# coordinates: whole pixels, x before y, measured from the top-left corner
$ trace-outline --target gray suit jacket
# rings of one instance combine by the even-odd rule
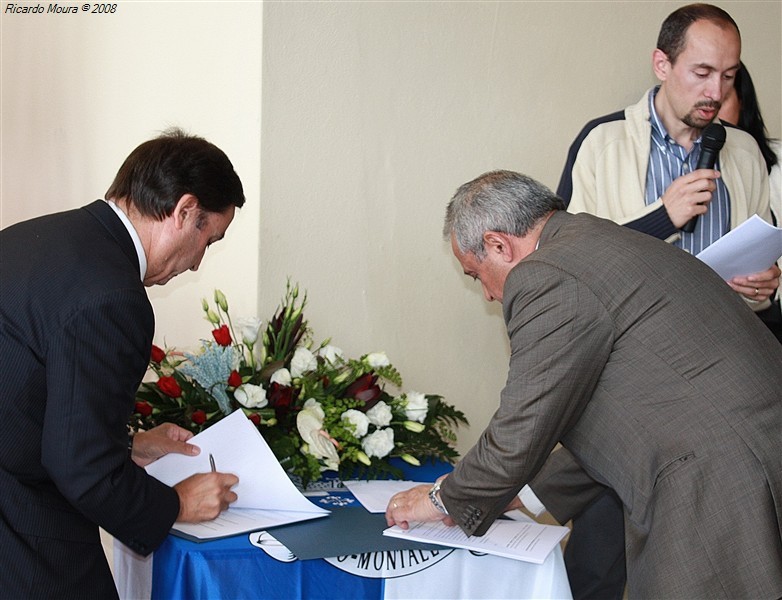
[[[509,372],[499,407],[476,446],[468,452],[442,486],[442,498],[451,515],[467,534],[482,535],[522,486],[533,478],[560,440],[593,480],[615,489],[625,507],[628,584],[631,597],[781,597],[782,586],[782,348],[752,312],[712,270],[684,252],[661,241],[589,215],[556,212],[543,229],[539,248],[515,267],[505,282],[503,307],[511,348]]]

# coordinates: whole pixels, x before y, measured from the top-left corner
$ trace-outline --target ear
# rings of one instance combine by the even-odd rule
[[[504,233],[492,231],[488,231],[483,234],[484,245],[487,255],[492,255],[505,262],[512,262],[514,254],[514,248],[508,235]]]
[[[177,203],[171,216],[173,217],[175,226],[178,230],[184,228],[186,221],[190,220],[190,223],[194,224],[200,211],[200,206],[197,198],[191,194],[184,194]]]
[[[652,56],[652,66],[656,77],[661,81],[665,81],[668,77],[669,71],[672,65],[667,56],[661,49],[654,49]]]

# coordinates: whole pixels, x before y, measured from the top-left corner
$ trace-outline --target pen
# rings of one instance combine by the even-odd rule
[[[209,457],[210,464],[211,470],[211,472],[215,472],[216,470],[214,458],[212,454],[210,452]]]

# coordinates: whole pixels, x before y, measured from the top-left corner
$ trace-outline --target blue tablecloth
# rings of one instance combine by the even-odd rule
[[[358,598],[362,599],[411,598],[571,598],[560,548],[556,548],[543,565],[539,565],[448,548],[380,551],[311,560],[300,560],[276,540],[273,529],[198,544],[170,535],[150,560],[136,556],[119,543],[115,544],[115,575],[121,598],[186,599],[254,598],[285,599]],[[404,477],[414,481],[432,481],[451,468],[446,465],[439,464],[405,470]],[[335,504],[328,507],[337,511],[340,498],[347,500],[353,497],[346,490],[331,490],[325,498]]]

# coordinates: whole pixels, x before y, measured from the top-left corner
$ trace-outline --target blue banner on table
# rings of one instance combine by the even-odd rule
[[[283,546],[274,542],[271,531],[199,544],[170,536],[155,554],[152,585],[152,598],[170,600],[254,598],[282,599],[303,598],[379,599],[444,598],[571,598],[561,553],[557,548],[541,566],[487,555],[478,555],[465,550],[397,550],[365,553],[324,559],[298,560]]]

